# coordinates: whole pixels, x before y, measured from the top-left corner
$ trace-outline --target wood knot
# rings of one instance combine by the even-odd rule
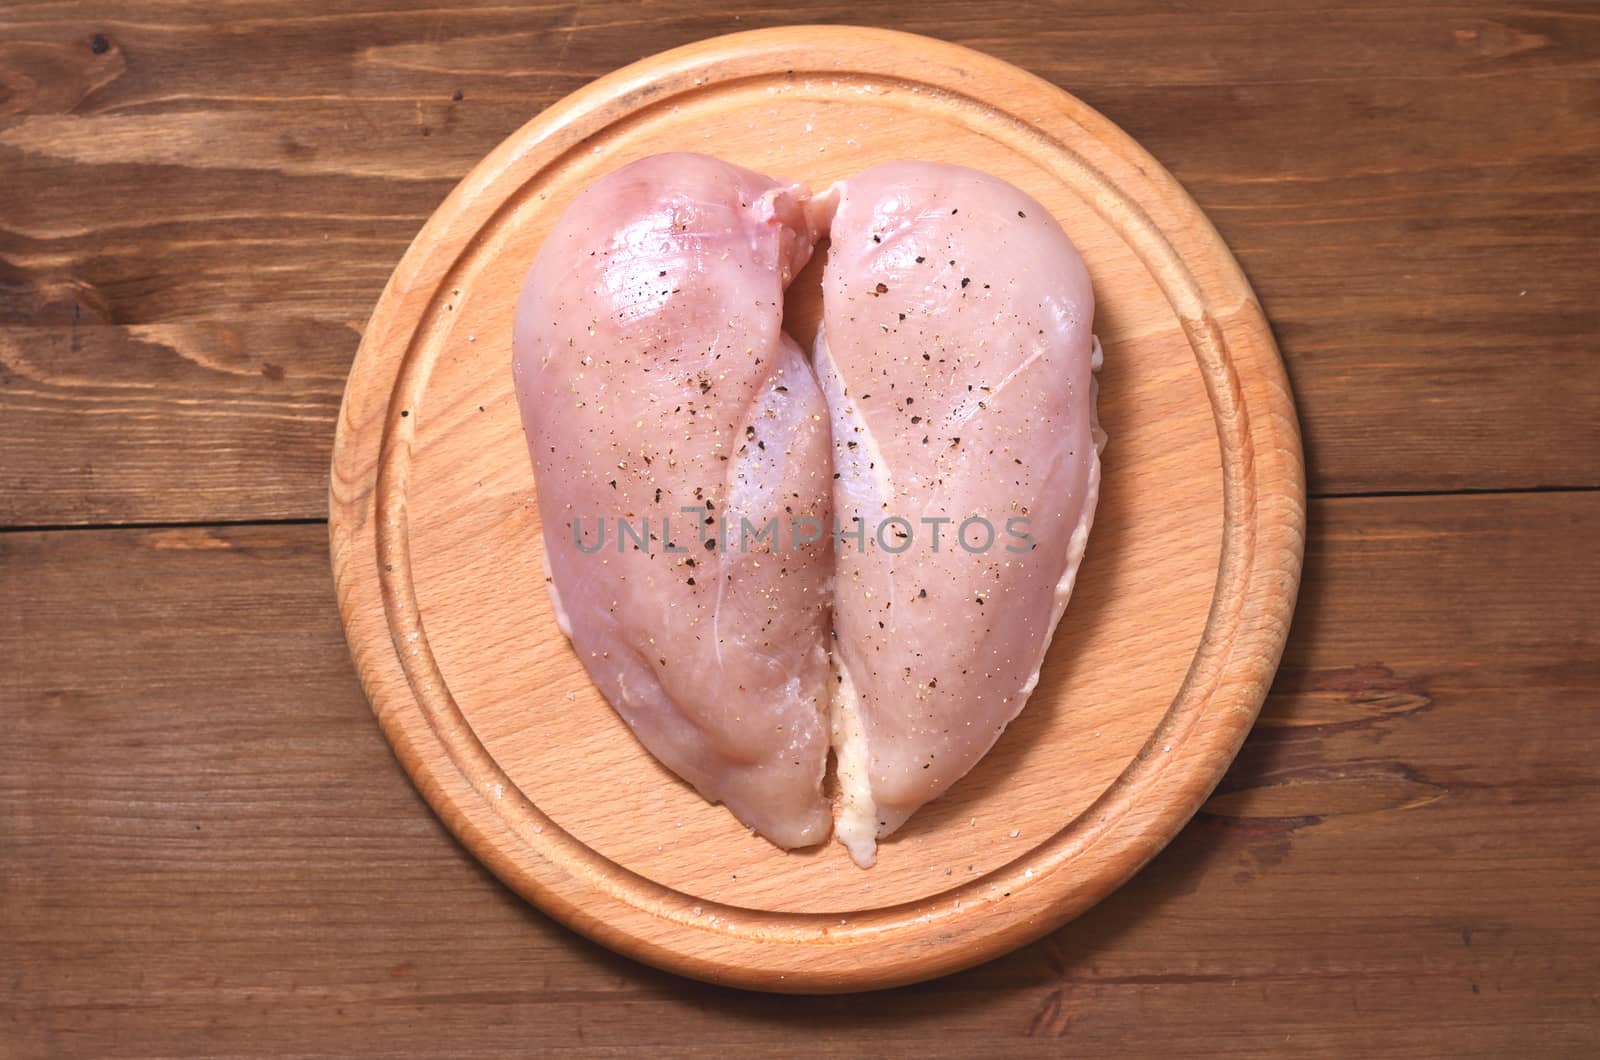
[[[101,291],[84,281],[75,278],[48,285],[40,289],[34,318],[36,323],[108,324],[113,322],[113,313],[109,302]]]
[[[113,41],[101,33],[90,37],[63,40],[57,43],[20,46],[0,37],[0,116],[72,114],[94,93],[122,76],[126,68],[125,56]]]
[[[1482,22],[1476,25],[1458,29],[1453,32],[1453,37],[1459,48],[1481,59],[1493,60],[1502,59],[1548,48],[1553,43],[1550,37],[1535,31],[1523,30],[1511,25],[1493,22]]]
[[[1420,678],[1401,675],[1380,662],[1337,668],[1313,670],[1284,669],[1279,673],[1258,722],[1263,730],[1365,725],[1377,722],[1399,719],[1431,708],[1435,699]]]

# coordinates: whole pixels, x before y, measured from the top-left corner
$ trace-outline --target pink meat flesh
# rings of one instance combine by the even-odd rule
[[[552,592],[563,627],[600,690],[654,756],[711,800],[722,802],[744,823],[783,848],[821,843],[831,827],[822,783],[829,743],[826,719],[829,554],[824,546],[761,538],[739,550],[741,518],[758,530],[792,513],[829,519],[831,476],[826,410],[811,367],[795,342],[780,330],[784,289],[809,258],[817,237],[805,218],[806,192],[705,156],[676,154],[647,158],[608,175],[581,193],[551,231],[528,277],[515,320],[514,380],[536,475]],[[636,530],[648,518],[648,548],[617,536],[619,517]],[[574,540],[575,520],[588,549],[605,523],[603,548],[586,554]],[[714,547],[720,533],[733,544]]]
[[[863,519],[869,548],[849,542],[835,553],[833,736],[842,791],[836,833],[861,865],[873,862],[876,842],[969,771],[1024,706],[1064,608],[1084,549],[1098,493],[1099,465],[1093,411],[1093,296],[1081,256],[1046,209],[1006,182],[967,168],[892,162],[838,184],[810,206],[820,222],[833,209],[816,364],[832,419],[835,515],[844,525]],[[963,522],[976,516],[993,528],[994,542],[972,552],[958,540]],[[986,545],[984,524],[974,522],[963,536],[969,547]]]
[[[840,787],[834,831],[860,865],[873,863],[877,841],[971,770],[1025,705],[1070,594],[1095,509],[1099,479],[1090,280],[1078,253],[1051,215],[1015,187],[983,173],[947,165],[899,162],[870,169],[818,197],[702,155],[648,157],[602,179],[576,198],[540,250],[517,310],[514,365],[517,391],[539,488],[550,585],[559,620],[601,691],[658,760],[781,847],[807,846],[827,838],[831,815],[821,787],[831,740]],[[815,368],[781,329],[783,291],[831,227]],[[844,525],[834,544],[804,542],[836,518]]]

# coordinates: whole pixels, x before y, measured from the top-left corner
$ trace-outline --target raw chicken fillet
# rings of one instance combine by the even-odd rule
[[[1093,296],[1081,257],[1048,212],[1010,184],[967,168],[911,162],[874,167],[818,196],[701,155],[645,158],[600,180],[574,200],[538,254],[517,310],[514,365],[519,403],[538,482],[551,592],[560,622],[604,695],[659,761],[780,847],[822,842],[832,823],[822,784],[831,743],[840,784],[833,830],[859,865],[872,864],[877,842],[972,768],[1026,703],[1071,590],[1095,508],[1099,477],[1094,402]],[[825,230],[832,238],[823,280],[823,322],[811,360],[781,329],[784,291]],[[743,524],[782,528],[744,548]]]
[[[812,370],[798,345],[781,331],[783,292],[817,242],[804,214],[805,191],[704,156],[677,154],[642,159],[594,183],[562,215],[531,268],[516,315],[513,374],[535,469],[551,589],[560,621],[598,688],[657,759],[758,832],[784,848],[814,844],[827,838],[831,820],[822,785],[829,745],[826,723],[829,555],[823,542],[794,549],[768,538],[739,551],[741,516],[758,528],[789,510],[828,519],[831,480],[826,413]],[[623,518],[643,542],[621,530]]]
[[[971,769],[1021,710],[1033,688],[1083,555],[1098,493],[1099,465],[1093,407],[1093,296],[1082,258],[1048,212],[1012,185],[968,168],[908,162],[880,165],[835,186],[811,207],[822,218],[833,209],[816,361],[833,422],[835,516],[847,526],[861,519],[869,546],[836,551],[833,733],[841,791],[836,833],[860,865],[872,864],[876,843]]]

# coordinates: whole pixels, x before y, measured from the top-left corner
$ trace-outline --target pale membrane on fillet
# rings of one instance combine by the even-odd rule
[[[846,526],[859,517],[867,528],[867,549],[848,541],[835,554],[833,735],[841,785],[836,833],[860,865],[873,862],[876,842],[969,771],[1024,706],[1067,603],[1099,495],[1098,429],[1093,415],[1093,298],[1086,270],[1072,243],[1044,209],[1012,185],[970,169],[920,163],[892,163],[839,183],[809,206],[819,225],[832,224],[815,363],[833,421],[834,513]],[[981,524],[969,524],[968,551],[955,540],[964,519],[984,518],[996,536],[986,547]],[[892,515],[910,523],[908,540],[900,523],[880,537],[876,530]],[[927,519],[945,519],[936,551]]]
[[[515,384],[536,477],[553,604],[580,658],[609,702],[659,761],[774,843],[788,848],[822,842],[831,827],[822,781],[829,745],[827,728],[829,555],[822,545],[794,547],[787,537],[738,546],[741,516],[758,528],[796,514],[829,519],[831,476],[826,410],[808,359],[781,329],[783,290],[808,259],[817,237],[803,210],[807,192],[704,156],[677,154],[646,158],[604,177],[579,195],[553,228],[529,274],[515,323]],[[648,550],[615,540],[618,519],[650,520]],[[701,541],[720,532],[707,519],[727,525],[731,547],[706,549]],[[606,522],[605,546],[589,555],[573,540],[576,519],[586,548]]]

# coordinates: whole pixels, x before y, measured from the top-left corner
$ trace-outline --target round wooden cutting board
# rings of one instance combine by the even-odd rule
[[[1299,581],[1304,520],[1302,455],[1284,370],[1258,304],[1225,244],[1173,178],[1125,134],[1070,95],[1006,63],[954,45],[883,30],[807,27],[736,34],[668,52],[604,77],[539,115],[479,164],[432,217],[401,262],[373,314],[348,383],[336,440],[331,487],[331,552],[343,620],[364,687],[398,757],[441,818],[500,878],[554,917],[613,949],[689,976],[760,989],[813,992],[882,987],[928,978],[990,958],[1055,928],[1117,887],[1175,835],[1218,781],[1258,712],[1283,647]],[[1073,597],[1029,706],[975,771],[881,846],[877,866],[859,870],[839,844],[786,854],[753,835],[654,762],[597,692],[553,619],[541,569],[541,528],[509,371],[511,320],[523,277],[549,227],[577,192],[602,175],[646,154],[694,149],[816,189],[886,159],[911,158],[974,165],[1015,183],[1051,210],[1082,251],[1098,294],[1096,329],[1105,349],[1099,413],[1109,437],[1098,517]],[[785,325],[805,343],[816,328],[820,255],[794,287]]]

